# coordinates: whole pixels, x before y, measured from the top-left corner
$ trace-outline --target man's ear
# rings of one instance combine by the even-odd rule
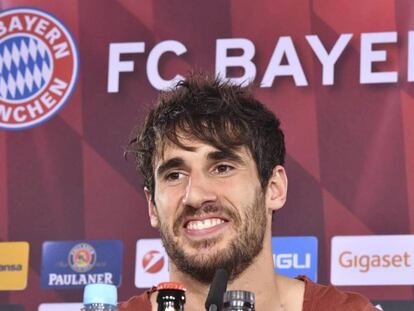
[[[281,165],[277,165],[273,170],[270,178],[267,185],[266,190],[266,207],[274,211],[280,209],[285,203],[287,194],[287,190],[288,182],[285,169]]]
[[[150,219],[151,226],[155,228],[159,228],[159,220],[158,215],[155,204],[150,191],[149,191],[147,187],[144,187],[144,192],[147,200],[149,217]]]

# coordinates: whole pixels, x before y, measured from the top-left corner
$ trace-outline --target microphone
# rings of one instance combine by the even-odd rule
[[[207,311],[221,311],[223,304],[223,295],[227,288],[228,276],[228,272],[224,269],[221,268],[216,271],[212,282],[210,286],[209,292],[205,303],[205,307]]]

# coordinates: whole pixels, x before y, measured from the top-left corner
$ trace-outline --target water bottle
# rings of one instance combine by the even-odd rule
[[[162,282],[157,287],[158,293],[157,297],[158,311],[184,311],[184,305],[186,300],[185,297],[185,288],[180,283],[172,282]]]
[[[225,291],[223,299],[223,311],[255,311],[255,297],[254,293],[247,291],[235,290],[230,291]]]
[[[117,290],[116,286],[109,284],[87,284],[84,289],[84,293],[83,302],[84,306],[81,311],[117,311]]]

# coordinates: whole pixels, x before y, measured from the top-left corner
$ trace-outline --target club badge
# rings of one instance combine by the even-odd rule
[[[72,93],[76,83],[79,63],[77,47],[72,36],[66,27],[55,17],[45,12],[31,8],[15,8],[0,12],[0,128],[15,130],[36,126],[47,120],[59,111]]]

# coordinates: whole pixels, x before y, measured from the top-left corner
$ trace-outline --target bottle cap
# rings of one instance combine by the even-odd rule
[[[102,304],[106,304],[116,306],[117,304],[117,290],[116,286],[109,284],[89,284],[85,286],[84,290],[83,303],[84,305],[98,303]]]
[[[186,291],[186,289],[181,283],[175,282],[162,282],[157,285],[157,290],[179,290]]]

